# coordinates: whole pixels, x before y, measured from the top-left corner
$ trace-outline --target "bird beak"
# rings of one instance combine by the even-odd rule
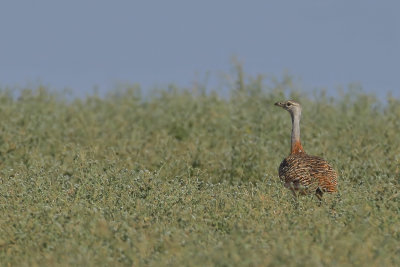
[[[283,107],[283,103],[281,102],[276,102],[274,105],[281,107]]]

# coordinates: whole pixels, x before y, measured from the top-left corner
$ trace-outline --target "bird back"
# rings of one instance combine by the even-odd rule
[[[279,177],[284,182],[286,187],[287,187],[305,194],[315,192],[318,188],[324,192],[333,192],[337,191],[337,174],[335,171],[327,161],[317,156],[311,156],[305,153],[298,153],[296,154],[292,154],[283,160],[279,167]]]

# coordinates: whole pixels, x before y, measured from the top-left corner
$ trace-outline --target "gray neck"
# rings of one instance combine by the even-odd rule
[[[292,149],[295,144],[300,142],[300,123],[301,111],[299,110],[297,110],[292,113],[291,112],[292,124],[291,143]]]

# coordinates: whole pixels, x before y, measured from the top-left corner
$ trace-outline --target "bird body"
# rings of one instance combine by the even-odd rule
[[[309,155],[303,152],[304,153],[291,154],[283,160],[279,167],[279,175],[285,186],[286,187],[301,194],[306,194],[315,193],[322,196],[322,192],[335,192],[337,184],[337,175],[334,169],[329,164],[327,161],[319,157]]]
[[[300,194],[308,194],[315,193],[320,200],[323,193],[326,192],[331,193],[337,191],[337,174],[330,164],[322,158],[315,156],[308,155],[304,150],[301,144],[300,137],[300,127],[301,107],[299,103],[290,100],[288,101],[275,103],[275,105],[282,107],[291,114],[292,122],[291,148],[290,155],[283,160],[279,167],[279,176],[285,186],[291,190],[295,195]]]

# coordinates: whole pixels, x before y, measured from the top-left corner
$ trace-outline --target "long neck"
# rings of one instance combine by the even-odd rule
[[[295,112],[291,113],[292,123],[291,143],[291,154],[303,153],[305,151],[304,150],[301,144],[300,137],[300,122],[301,112],[299,111],[297,112]]]

